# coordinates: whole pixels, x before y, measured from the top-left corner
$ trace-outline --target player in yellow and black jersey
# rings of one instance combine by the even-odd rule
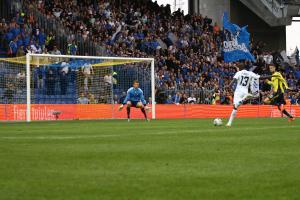
[[[269,68],[270,72],[272,73],[272,77],[271,80],[266,80],[267,84],[271,85],[272,89],[272,91],[271,95],[264,100],[264,103],[274,105],[276,105],[280,111],[288,117],[289,121],[293,121],[294,119],[294,117],[289,113],[288,113],[284,107],[284,106],[286,103],[285,99],[284,98],[284,94],[286,90],[289,90],[288,85],[286,81],[281,74],[281,73],[276,71],[276,67],[274,65],[270,65]]]

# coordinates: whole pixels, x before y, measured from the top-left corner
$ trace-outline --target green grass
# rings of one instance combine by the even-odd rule
[[[100,121],[37,122],[29,123],[0,123],[0,200],[7,200],[121,200],[171,200],[228,199],[233,200],[250,199],[291,200],[300,198],[300,121],[296,120],[291,126],[285,119],[237,119],[232,128],[214,127],[211,120],[159,120],[148,123],[138,120],[128,123],[122,120]]]

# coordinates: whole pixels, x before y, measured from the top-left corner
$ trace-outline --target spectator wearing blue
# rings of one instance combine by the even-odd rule
[[[9,46],[9,50],[8,54],[13,57],[16,56],[17,51],[18,49],[17,42],[18,38],[17,37],[15,38],[11,41],[10,40]]]
[[[21,47],[23,45],[23,41],[21,37],[18,37],[17,43],[17,47]]]
[[[31,41],[30,34],[29,33],[25,33],[23,39],[23,46],[28,47],[26,46],[30,45],[30,39]]]
[[[299,81],[300,77],[300,67],[297,67],[299,68],[295,70],[295,76]]]
[[[175,104],[179,104],[181,100],[182,95],[181,94],[180,92],[177,92],[175,96],[173,97],[173,101]]]
[[[68,45],[67,50],[67,54],[70,55],[76,55],[77,53],[78,48],[77,45],[76,45],[74,40],[69,44]]]
[[[22,25],[24,24],[24,18],[25,14],[22,12],[19,14],[17,14],[17,24]]]
[[[173,104],[173,101],[171,95],[169,95],[165,102],[165,104]]]
[[[38,35],[37,36],[39,45],[43,48],[42,49],[45,47],[46,41],[46,36],[44,32],[44,29],[42,29],[37,33]]]
[[[10,42],[10,41],[14,39],[14,34],[11,32],[9,32],[5,34],[5,37],[6,41]]]
[[[17,37],[20,33],[21,32],[20,28],[18,24],[16,24],[15,27],[11,28],[10,32],[13,34],[13,37]]]
[[[296,95],[295,94],[291,94],[289,97],[291,104],[293,105],[297,104],[297,102],[298,100]]]

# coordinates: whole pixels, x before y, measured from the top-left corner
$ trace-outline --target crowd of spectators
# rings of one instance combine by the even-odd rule
[[[195,16],[183,14],[181,10],[171,13],[170,6],[159,6],[157,2],[134,0],[100,0],[96,1],[90,0],[38,0],[30,1],[48,18],[56,19],[75,34],[80,34],[84,39],[93,41],[105,47],[107,55],[114,56],[147,57],[155,57],[156,63],[155,67],[156,73],[157,103],[196,103],[219,104],[231,104],[233,93],[232,89],[225,90],[224,86],[228,84],[234,74],[242,64],[251,65],[255,71],[261,74],[267,74],[267,64],[275,62],[277,53],[265,51],[263,42],[255,43],[251,42],[251,50],[257,61],[256,63],[225,63],[222,58],[222,51],[223,32],[218,24],[213,22],[209,17],[199,15]],[[20,48],[24,49],[23,53],[27,51],[44,51],[43,49],[53,51],[56,42],[49,46],[48,38],[52,38],[55,42],[54,35],[50,32],[48,36],[32,21],[30,13],[24,17],[20,12],[10,23],[6,23],[6,33],[10,33],[10,38],[6,38],[15,56]],[[300,72],[299,67],[285,67],[284,74],[287,78],[289,85],[293,88],[299,87]],[[76,42],[71,35],[67,54],[76,54],[77,50]],[[289,96],[291,103],[300,102],[300,95],[296,93]],[[262,82],[262,96],[267,95],[270,88]],[[260,103],[260,101],[254,101],[251,103]],[[30,39],[25,38],[30,35]]]
[[[36,24],[32,14],[26,14],[21,11],[15,14],[10,20],[2,19],[0,23],[0,49],[5,52],[9,57],[22,56],[29,52],[36,53],[46,53],[50,52],[57,53],[56,51],[55,37],[53,33],[46,34],[43,28],[41,28]]]

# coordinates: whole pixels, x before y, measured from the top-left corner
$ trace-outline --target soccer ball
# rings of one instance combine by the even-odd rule
[[[216,120],[215,118],[213,122],[214,126],[221,126],[223,124],[222,119],[218,118],[216,118]]]

